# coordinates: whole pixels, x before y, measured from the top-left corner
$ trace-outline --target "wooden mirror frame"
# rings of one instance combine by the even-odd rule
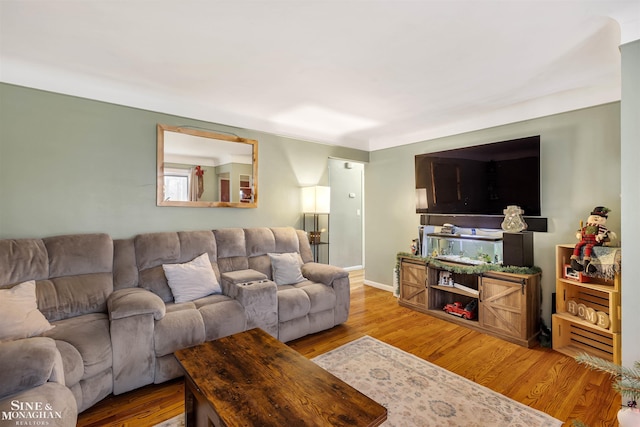
[[[234,135],[217,133],[212,131],[202,130],[184,127],[180,127],[158,124],[157,127],[157,206],[198,207],[221,207],[244,208],[257,208],[258,198],[258,141],[239,137]],[[165,132],[172,132],[204,138],[214,139],[218,142],[225,142],[251,145],[252,150],[252,200],[247,202],[196,201],[177,201],[165,200],[164,184],[165,168]]]

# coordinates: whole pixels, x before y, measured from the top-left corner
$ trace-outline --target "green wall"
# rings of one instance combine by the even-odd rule
[[[205,229],[240,226],[301,226],[300,186],[327,182],[328,156],[368,162],[368,152],[297,140],[164,114],[5,84],[0,84],[0,238],[42,237],[67,233],[106,232],[117,238],[129,237],[142,232]],[[156,207],[156,127],[157,123],[172,125],[186,125],[229,132],[259,141],[258,156],[259,205],[257,209]]]
[[[620,153],[620,102],[595,107],[419,143],[371,152],[370,161],[366,166],[366,216],[365,239],[366,281],[384,285],[392,285],[396,252],[409,252],[411,241],[418,235],[419,215],[415,213],[414,156],[423,153],[505,140],[541,134],[541,170],[542,216],[548,218],[548,233],[534,233],[535,263],[543,269],[543,315],[548,326],[551,318],[551,295],[555,290],[555,268],[554,253],[556,244],[577,242],[575,235],[580,220],[585,220],[595,206],[604,205],[612,209],[606,226],[620,235],[621,202]]]
[[[554,248],[556,244],[576,242],[574,234],[580,220],[585,220],[594,205],[605,205],[613,209],[607,226],[620,235],[620,167],[620,103],[615,103],[370,153],[287,138],[164,114],[4,84],[0,84],[0,238],[41,237],[65,233],[106,232],[116,238],[129,237],[142,232],[203,229],[240,226],[301,226],[299,187],[318,184],[328,185],[328,157],[368,162],[365,167],[365,262],[367,282],[391,286],[396,252],[408,250],[419,224],[414,202],[414,155],[422,153],[540,134],[542,138],[542,214],[549,219],[549,233],[535,233],[535,263],[543,268],[543,315],[550,322],[550,296],[554,289]],[[259,205],[257,209],[156,207],[156,123],[193,126],[230,132],[259,141]]]

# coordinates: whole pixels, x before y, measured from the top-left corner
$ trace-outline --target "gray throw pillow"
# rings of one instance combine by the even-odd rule
[[[269,253],[268,256],[270,257],[272,270],[273,281],[275,281],[277,285],[284,285],[295,284],[304,281],[305,279],[302,274],[301,269],[303,262],[299,254],[297,253]]]
[[[221,289],[206,252],[189,262],[181,264],[163,264],[162,266],[176,303],[191,301],[200,298],[216,293],[221,293]]]

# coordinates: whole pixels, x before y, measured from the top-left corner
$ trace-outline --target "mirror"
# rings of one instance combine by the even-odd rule
[[[257,141],[232,135],[185,127],[177,127],[157,124],[157,206],[256,208],[258,197],[257,174]]]

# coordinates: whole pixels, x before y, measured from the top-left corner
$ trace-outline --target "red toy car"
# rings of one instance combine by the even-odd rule
[[[446,312],[453,315],[461,317],[468,320],[472,320],[476,317],[477,305],[477,300],[473,300],[463,308],[462,303],[458,302],[454,302],[453,304],[446,304],[443,309]]]

